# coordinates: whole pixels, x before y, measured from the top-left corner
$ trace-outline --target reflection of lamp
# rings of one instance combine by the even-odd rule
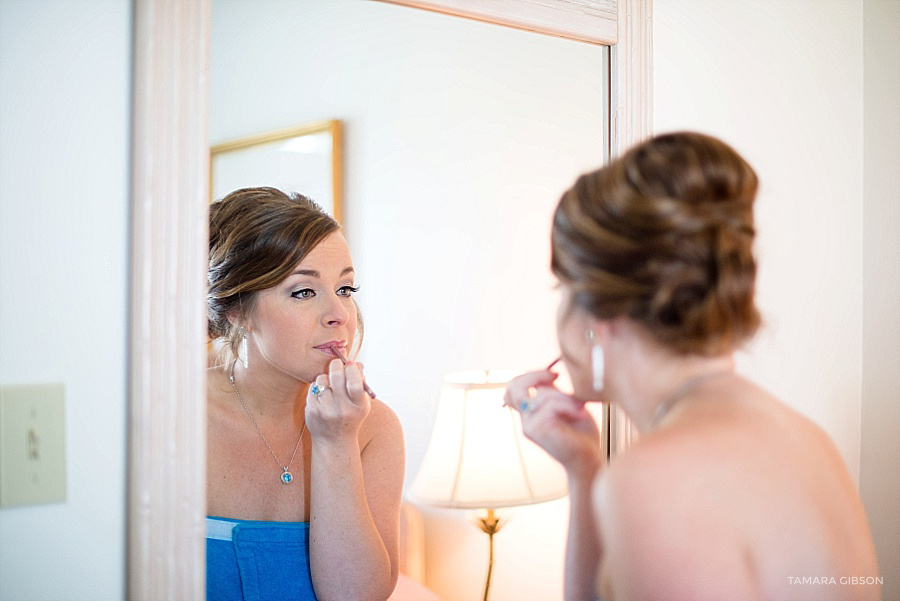
[[[431,438],[423,463],[409,492],[413,500],[437,507],[474,509],[487,509],[487,517],[480,517],[480,527],[489,537],[489,563],[484,596],[487,601],[493,563],[493,536],[502,526],[493,511],[498,508],[538,503],[559,498],[567,494],[566,479],[563,469],[544,451],[523,436],[519,419],[512,410],[502,406],[506,382],[516,373],[495,371],[456,372],[447,376],[442,389]]]

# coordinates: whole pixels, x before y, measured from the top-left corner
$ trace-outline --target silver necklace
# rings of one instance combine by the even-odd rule
[[[699,374],[690,378],[684,383],[671,395],[658,406],[654,414],[652,422],[654,426],[671,410],[673,406],[687,394],[691,390],[710,379],[720,376],[733,373],[730,369],[721,369]]]
[[[294,477],[290,470],[293,461],[302,439],[305,432],[306,426],[304,422],[301,432],[290,459],[289,463],[285,466],[278,460],[277,456],[260,429],[256,421],[248,409],[241,395],[236,386],[234,376],[234,370],[237,360],[235,360],[230,369],[230,383],[243,408],[247,414],[266,446],[278,465],[283,471],[279,478],[283,484],[289,484],[293,481]]]

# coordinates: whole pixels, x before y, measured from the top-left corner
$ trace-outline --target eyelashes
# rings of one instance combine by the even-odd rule
[[[311,288],[301,288],[303,289],[296,290],[291,293],[291,297],[301,300],[313,298],[317,293]],[[337,291],[337,295],[340,296],[349,298],[361,289],[357,286],[350,286],[348,285],[340,287]]]
[[[315,293],[313,290],[308,288],[303,289],[297,290],[291,293],[291,297],[298,299],[303,300],[314,297]]]

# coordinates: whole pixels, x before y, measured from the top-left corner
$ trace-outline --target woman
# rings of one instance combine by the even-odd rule
[[[210,337],[224,341],[228,360],[208,371],[207,599],[386,600],[398,578],[398,526],[404,466],[403,434],[397,417],[387,406],[367,393],[362,366],[349,360],[345,366],[339,356],[352,357],[359,330],[354,269],[347,244],[337,223],[309,199],[270,188],[239,189],[211,206],[210,223],[208,315]]]
[[[505,402],[522,412],[524,432],[565,466],[568,473],[571,509],[565,581],[566,599],[731,601],[750,600],[879,600],[877,563],[867,521],[855,485],[833,443],[819,427],[734,371],[732,353],[756,331],[760,320],[753,299],[756,266],[751,248],[754,234],[752,207],[758,184],[754,171],[733,149],[717,139],[694,133],[661,135],[638,146],[600,170],[581,176],[556,208],[552,232],[552,269],[563,289],[556,327],[563,358],[575,392],[571,397],[556,389],[551,371],[530,372],[509,383]],[[597,427],[583,406],[586,401],[617,402],[641,434],[637,442],[608,466],[598,445]]]

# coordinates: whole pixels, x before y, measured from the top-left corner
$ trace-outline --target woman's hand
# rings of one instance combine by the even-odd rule
[[[570,478],[592,478],[603,463],[603,455],[600,449],[600,436],[596,422],[586,409],[584,403],[559,391],[553,384],[558,374],[545,370],[524,374],[509,381],[503,402],[521,413],[524,434],[545,450],[565,468]]]
[[[316,384],[331,387],[319,396],[309,394],[306,414],[311,435],[310,498],[310,568],[317,598],[323,601],[383,600],[389,597],[396,584],[399,572],[398,533],[404,469],[403,433],[397,416],[384,404],[365,394],[363,365],[333,361],[329,364],[329,374],[318,376]]]
[[[362,364],[349,362],[345,365],[339,360],[335,359],[329,363],[329,373],[318,376],[314,385],[325,391],[318,395],[314,394],[314,389],[312,385],[307,396],[306,413],[306,424],[312,438],[324,442],[357,442],[360,427],[371,409],[371,399],[365,391],[363,386],[364,376]]]

